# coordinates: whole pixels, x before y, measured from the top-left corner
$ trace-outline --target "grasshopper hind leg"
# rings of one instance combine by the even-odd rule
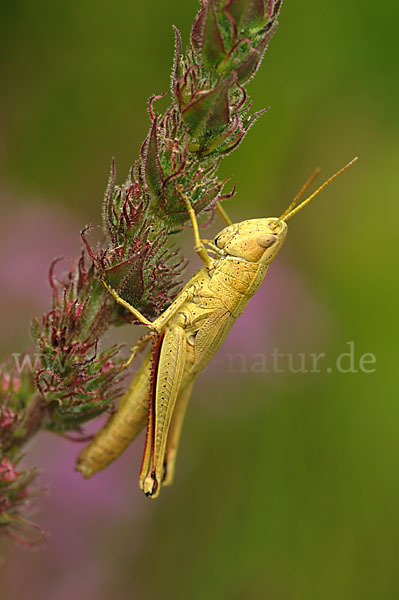
[[[186,336],[183,328],[177,326],[167,331],[159,341],[159,345],[153,360],[153,369],[151,378],[150,405],[145,449],[140,476],[140,487],[147,496],[153,498],[158,497],[163,477],[164,461],[169,431],[176,401],[179,394],[184,370],[186,354]]]
[[[145,426],[148,412],[148,400],[150,387],[151,365],[151,350],[144,360],[143,364],[137,373],[128,389],[120,401],[117,409],[104,426],[97,433],[92,441],[81,452],[78,458],[76,469],[81,472],[84,477],[90,477],[99,471],[104,469],[112,462],[119,457]]]
[[[163,466],[163,474],[162,485],[170,485],[173,483],[176,459],[177,452],[181,435],[182,427],[188,403],[191,395],[193,385],[193,381],[185,386],[181,391],[176,401],[174,412],[168,435]]]

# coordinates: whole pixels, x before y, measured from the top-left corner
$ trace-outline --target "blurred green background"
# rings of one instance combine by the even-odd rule
[[[348,0],[331,3],[285,0],[278,28],[260,70],[247,88],[257,109],[270,104],[273,108],[253,127],[240,148],[223,162],[221,174],[233,174],[239,189],[227,208],[235,220],[280,214],[316,165],[322,167],[325,178],[357,154],[360,161],[291,223],[287,241],[263,286],[212,365],[197,381],[184,429],[175,485],[151,503],[137,490],[142,438],[107,472],[85,483],[72,469],[78,446],[42,433],[30,450],[27,463],[44,465],[43,478],[50,490],[39,504],[37,518],[52,534],[43,551],[31,553],[1,545],[0,589],[4,599],[138,599],[318,600],[391,599],[398,597],[399,516],[397,355],[397,168],[399,153],[397,3]],[[115,155],[120,182],[136,157],[149,124],[146,108],[149,95],[167,90],[173,51],[172,23],[181,29],[186,42],[198,2],[175,1],[144,3],[122,1],[38,2],[22,0],[2,6],[0,25],[1,71],[0,261],[2,325],[1,351],[4,358],[29,344],[28,325],[31,314],[46,311],[50,297],[45,271],[53,256],[79,254],[79,229],[89,222],[98,224],[111,157]],[[275,347],[281,354],[326,353],[320,373],[255,372],[254,354],[270,355]],[[376,355],[375,373],[340,373],[334,367],[335,357],[348,350],[348,341],[353,341],[357,366],[364,352]],[[126,344],[139,333],[126,327],[117,334]],[[238,352],[241,368],[232,365]]]

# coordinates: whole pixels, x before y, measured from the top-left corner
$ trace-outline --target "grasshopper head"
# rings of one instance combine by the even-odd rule
[[[287,231],[287,224],[283,221],[278,222],[277,218],[263,218],[248,220],[228,226],[215,237],[214,243],[225,255],[240,258],[245,260],[251,262],[267,265],[272,261],[281,247],[285,239]]]
[[[357,159],[357,156],[330,177],[314,192],[299,204],[297,204],[302,195],[316,177],[320,170],[316,170],[281,216],[277,218],[265,218],[248,220],[228,226],[219,233],[214,240],[214,244],[220,251],[220,255],[240,258],[250,262],[267,265],[272,261],[281,247],[285,239],[287,231],[287,226],[286,222],[296,214],[333,180],[349,168]]]

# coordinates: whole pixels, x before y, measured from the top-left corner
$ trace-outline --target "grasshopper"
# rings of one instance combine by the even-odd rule
[[[310,200],[354,162],[355,158],[326,181],[312,194],[298,205],[298,201],[319,171],[314,173],[280,217],[252,219],[232,224],[221,206],[216,207],[227,225],[212,241],[201,239],[196,216],[188,198],[178,189],[190,217],[194,235],[196,253],[203,263],[203,267],[191,278],[168,308],[152,322],[122,298],[103,280],[105,286],[119,304],[129,311],[150,331],[140,338],[124,366],[128,366],[136,354],[152,339],[153,344],[116,411],[78,458],[77,469],[87,478],[104,468],[120,455],[147,424],[146,440],[139,481],[140,487],[149,498],[158,497],[162,485],[169,485],[173,480],[176,456],[184,416],[195,378],[205,367],[222,344],[237,318],[241,315],[265,277],[269,266],[281,248],[287,233],[287,221],[306,205]]]

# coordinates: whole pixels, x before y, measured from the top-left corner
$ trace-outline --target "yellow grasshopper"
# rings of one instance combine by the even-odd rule
[[[146,440],[139,481],[140,487],[148,497],[158,497],[162,485],[169,485],[173,479],[176,455],[184,416],[195,378],[208,363],[224,341],[235,321],[242,313],[265,277],[268,267],[282,246],[287,233],[287,221],[307,204],[320,191],[354,162],[355,158],[331,177],[303,202],[295,207],[300,197],[314,179],[318,171],[313,174],[290,205],[279,218],[259,218],[232,224],[220,205],[217,209],[228,225],[211,241],[201,239],[195,213],[181,189],[178,190],[189,214],[194,233],[195,249],[204,266],[192,277],[172,303],[155,321],[151,322],[136,309],[120,297],[115,290],[102,281],[116,300],[151,331],[139,339],[125,367],[131,362],[138,351],[152,338],[153,345],[115,412],[78,458],[77,469],[87,478],[107,466],[125,450],[147,423]]]

